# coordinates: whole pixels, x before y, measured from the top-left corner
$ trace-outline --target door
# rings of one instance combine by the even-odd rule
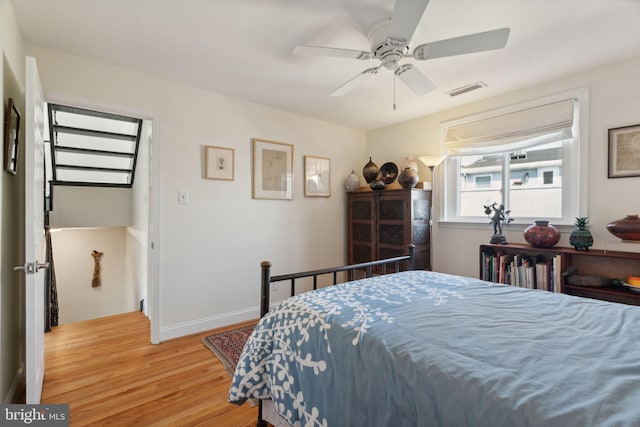
[[[25,272],[25,286],[26,368],[26,404],[36,404],[40,402],[44,373],[44,270],[48,266],[45,261],[44,207],[44,104],[43,95],[35,58],[26,57],[26,92],[24,168],[25,178],[25,232],[24,236],[25,264],[14,269]]]

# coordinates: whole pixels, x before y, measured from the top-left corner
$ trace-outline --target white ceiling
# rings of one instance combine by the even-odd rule
[[[151,75],[189,84],[226,95],[320,119],[362,129],[374,129],[597,66],[640,54],[640,0],[431,0],[413,38],[412,48],[419,44],[504,27],[512,28],[507,46],[501,50],[418,62],[405,59],[418,67],[437,87],[434,91],[419,97],[398,82],[396,89],[397,110],[393,110],[394,81],[392,71],[383,69],[370,81],[341,97],[329,97],[332,91],[367,68],[377,65],[377,60],[360,61],[353,59],[293,56],[292,51],[296,45],[318,45],[351,49],[369,50],[366,34],[374,23],[391,14],[395,0],[11,0],[25,42],[119,65]],[[489,87],[451,99],[445,92],[476,81],[485,82]]]

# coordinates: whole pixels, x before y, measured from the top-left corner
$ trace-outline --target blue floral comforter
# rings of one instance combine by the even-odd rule
[[[314,426],[640,426],[640,308],[490,283],[475,279],[424,271],[412,271],[359,280],[298,295],[280,303],[261,320],[248,341],[235,372],[228,401],[242,404],[247,398],[272,399],[278,412],[293,425]]]

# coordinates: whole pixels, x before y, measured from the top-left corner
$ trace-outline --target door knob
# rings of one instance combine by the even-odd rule
[[[33,274],[34,272],[34,264],[32,263],[25,263],[24,265],[20,265],[16,266],[13,267],[13,271],[22,271],[26,273],[27,274]]]
[[[26,263],[23,265],[14,266],[12,271],[22,271],[28,274],[33,274],[37,272],[41,269],[47,269],[50,267],[50,263],[48,262],[41,263],[36,261],[37,262]]]
[[[47,269],[50,267],[50,263],[48,262],[41,263],[36,261],[35,264],[35,270],[36,272],[40,270],[41,269]]]

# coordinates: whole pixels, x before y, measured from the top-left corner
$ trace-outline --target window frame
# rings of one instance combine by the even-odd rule
[[[48,135],[49,155],[46,163],[50,170],[52,185],[71,186],[80,186],[132,188],[135,178],[135,173],[142,129],[143,120],[136,117],[69,105],[55,102],[48,102],[45,122]],[[130,124],[136,131],[122,133],[118,131],[108,130],[93,126],[76,124],[72,127],[58,124],[53,118],[57,112],[108,120]],[[101,148],[85,147],[67,146],[58,144],[58,133],[77,135],[95,140],[103,140],[102,144],[107,146]],[[60,177],[58,172],[75,171],[86,174],[82,179],[66,180]],[[125,175],[125,182],[121,182],[98,179],[93,179],[92,175],[97,177],[110,175]],[[129,166],[103,165],[96,164],[101,158],[106,162],[117,162],[121,159],[128,159]],[[67,164],[59,164],[58,159],[58,153],[67,153],[71,159],[76,155],[76,161],[72,161]],[[108,145],[114,145],[114,140],[116,145],[121,141],[128,141],[133,149],[123,150]],[[77,161],[79,157],[83,161]]]
[[[455,126],[500,115],[507,114],[551,103],[569,99],[575,99],[574,112],[573,137],[570,141],[562,143],[562,168],[563,182],[562,217],[553,219],[554,224],[571,226],[576,217],[588,216],[587,211],[588,182],[587,177],[587,169],[589,138],[589,101],[587,88],[581,88],[535,99],[480,113],[440,123],[440,138],[442,149],[446,150],[444,143],[448,127]],[[459,224],[468,225],[477,224],[486,227],[487,219],[482,213],[482,205],[478,210],[478,216],[459,216],[460,198],[460,182],[459,157],[450,155],[443,163],[442,172],[442,201],[440,205],[438,222],[452,225]],[[502,184],[501,189],[502,194],[508,194],[509,178],[509,172],[503,162]],[[514,217],[512,224],[530,224],[533,220],[541,218],[523,217]],[[503,196],[503,202],[509,210],[509,198]]]

